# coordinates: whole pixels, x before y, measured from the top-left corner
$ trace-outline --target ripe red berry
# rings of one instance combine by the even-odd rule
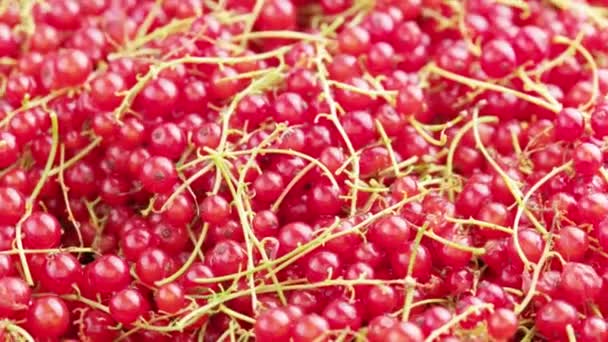
[[[289,341],[291,327],[294,323],[287,311],[282,308],[274,308],[264,312],[258,317],[254,326],[254,332],[257,340]]]
[[[574,154],[573,159],[574,163],[574,167],[578,175],[591,175],[598,171],[602,164],[603,158],[601,151],[597,146],[591,143],[583,143],[574,149]]]
[[[555,135],[561,139],[567,141],[574,141],[580,137],[584,132],[584,119],[582,113],[578,109],[574,108],[565,108],[560,111],[557,117],[555,123]]]
[[[515,52],[508,41],[500,39],[495,39],[484,44],[480,61],[482,70],[490,77],[499,78],[507,76],[510,73],[514,71],[517,62]]]
[[[514,312],[508,309],[502,308],[498,309],[492,314],[490,316],[487,323],[488,327],[488,332],[490,336],[497,340],[507,340],[512,337],[516,332],[518,325],[518,321],[516,316]]]
[[[399,216],[395,215],[391,215],[380,219],[371,226],[368,232],[368,237],[371,242],[389,251],[397,249],[401,246],[405,246],[410,236],[410,229],[406,220]]]
[[[602,286],[602,279],[592,267],[586,264],[573,262],[570,262],[564,265],[561,275],[559,286],[561,297],[574,305],[579,305],[588,302],[593,303],[599,296]]]
[[[535,320],[535,324],[540,334],[547,338],[553,339],[566,338],[566,327],[569,325],[574,326],[578,319],[576,310],[572,305],[560,300],[552,300],[538,310]]]
[[[335,299],[327,305],[323,312],[323,316],[327,321],[332,329],[346,329],[357,330],[361,326],[362,318],[356,307],[352,304],[342,299]]]
[[[98,293],[110,293],[121,290],[128,286],[131,281],[128,264],[121,258],[115,255],[108,254],[103,256],[86,266],[86,273],[89,282]]]
[[[168,158],[158,156],[145,160],[141,168],[140,179],[145,189],[153,193],[165,193],[171,190],[173,186],[177,183],[177,175],[174,164]]]
[[[130,324],[143,317],[149,308],[149,304],[139,290],[133,289],[124,289],[113,295],[109,302],[110,314],[115,321],[122,324]]]
[[[180,284],[174,283],[170,283],[162,286],[158,289],[154,296],[155,302],[158,309],[162,311],[167,313],[172,314],[176,313],[185,307],[187,303],[184,290]]]
[[[230,240],[224,240],[217,243],[207,254],[208,264],[215,275],[225,275],[234,273],[245,270],[247,257],[243,248],[237,242]]]
[[[36,212],[31,215],[23,222],[22,229],[24,235],[23,240],[24,247],[38,249],[46,249],[60,246],[62,230],[60,225],[56,218],[49,214],[41,212]]]
[[[13,277],[4,277],[0,279],[0,316],[7,318],[11,318],[28,309],[29,307],[32,293],[30,288],[24,281],[19,278]]]
[[[68,331],[70,322],[70,312],[64,300],[59,297],[50,295],[33,299],[27,314],[27,323],[28,330],[32,332],[37,338],[57,338],[63,335]]]

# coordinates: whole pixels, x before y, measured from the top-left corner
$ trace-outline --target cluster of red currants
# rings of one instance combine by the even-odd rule
[[[604,0],[391,0],[35,0],[0,3],[0,339],[33,341],[371,341],[608,341],[608,206],[608,138],[608,2]]]

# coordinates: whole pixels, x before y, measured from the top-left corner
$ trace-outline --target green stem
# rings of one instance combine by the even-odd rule
[[[423,236],[427,228],[425,223],[418,231],[414,240],[410,248],[410,258],[408,262],[408,266],[407,270],[405,290],[406,290],[404,303],[403,308],[402,317],[402,321],[407,321],[409,319],[410,312],[412,308],[412,304],[414,296],[414,292],[416,281],[412,276],[415,265],[415,261],[419,246]]]
[[[25,203],[25,213],[15,226],[15,239],[22,268],[26,282],[32,287],[34,284],[24,249],[22,238],[22,226],[25,221],[32,213],[35,202],[44,185],[45,185],[54,162],[58,147],[59,133],[57,114],[53,111],[48,111],[51,122],[51,128],[52,142],[46,164],[39,180],[33,190],[30,196]]]

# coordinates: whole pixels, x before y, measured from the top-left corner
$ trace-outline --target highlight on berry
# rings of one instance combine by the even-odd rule
[[[0,341],[132,341],[385,342],[531,341],[608,342],[608,213],[608,0],[0,0]]]

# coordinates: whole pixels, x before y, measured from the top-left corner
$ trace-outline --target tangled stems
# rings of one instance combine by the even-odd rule
[[[127,42],[122,50],[108,56],[108,59],[111,60],[126,56],[129,56],[139,50],[148,43],[157,39],[161,39],[170,35],[171,34],[183,31],[191,26],[195,19],[193,18],[187,18],[185,19],[173,20],[168,24],[158,28],[151,32],[144,35],[143,30],[139,30],[136,39]]]
[[[34,285],[33,279],[28,264],[22,241],[22,225],[26,219],[30,216],[33,210],[34,203],[49,176],[49,174],[54,162],[58,147],[59,132],[57,115],[53,110],[48,110],[49,115],[51,122],[51,126],[52,142],[46,164],[40,178],[36,184],[30,196],[26,201],[25,206],[25,213],[17,223],[15,227],[15,241],[24,277],[26,281],[30,286]]]
[[[160,332],[164,332],[181,331],[198,320],[202,316],[206,315],[217,307],[232,300],[245,296],[253,295],[254,293],[261,294],[277,292],[277,287],[281,287],[282,290],[286,292],[290,291],[315,289],[324,287],[343,286],[349,288],[360,285],[382,285],[403,284],[402,280],[361,279],[350,280],[339,278],[337,279],[331,279],[320,282],[310,283],[304,280],[300,280],[269,285],[259,285],[255,287],[229,293],[220,293],[211,296],[206,304],[193,310],[178,320],[174,321],[173,324],[166,326],[145,325],[137,324],[138,327]]]
[[[314,60],[318,71],[319,81],[321,85],[324,97],[328,104],[330,110],[329,119],[335,127],[343,140],[352,159],[351,163],[353,172],[352,176],[355,180],[355,185],[360,178],[360,172],[359,157],[356,152],[350,139],[346,133],[339,120],[337,110],[337,105],[332,95],[330,87],[330,83],[327,77],[328,73],[327,69],[323,62],[324,58],[328,57],[328,54],[324,46],[318,43],[316,47],[317,55]],[[353,187],[351,190],[351,203],[350,214],[353,215],[357,210],[357,188]]]
[[[64,173],[65,147],[62,143],[60,151],[60,164],[59,181],[62,192],[62,194],[68,215],[68,219],[73,226],[76,231],[80,247],[84,245],[82,235],[80,229],[80,223],[75,219],[70,203],[68,194],[69,190],[65,184],[64,177]]]
[[[230,180],[229,172],[223,160],[219,161],[220,169],[224,177],[233,196],[234,201],[244,233],[245,243],[247,251],[248,260],[247,269],[249,270],[254,268],[253,257],[253,248],[251,244],[252,239],[265,262],[268,258],[264,249],[255,236],[251,227],[250,218],[244,207],[244,202],[248,200],[245,193],[245,185],[244,178],[247,171],[251,166],[255,156],[252,156],[245,168],[240,174],[236,190]],[[277,287],[277,293],[281,301],[286,305],[286,299],[280,287]],[[248,274],[250,288],[254,288],[254,282],[253,273]],[[253,309],[256,310],[257,302],[255,292],[252,295]],[[278,283],[278,280],[274,274],[272,277],[273,282]]]
[[[4,328],[12,335],[16,335],[18,340],[30,342],[35,342],[34,338],[24,329],[17,325],[9,321],[5,321],[0,323],[0,326]]]
[[[433,137],[428,133],[423,125],[414,118],[410,116],[409,122],[414,129],[415,129],[418,134],[430,144],[435,146],[442,147],[447,143],[447,137],[444,132],[441,132],[441,137],[439,141]]]
[[[599,13],[598,9],[591,6],[585,3],[576,3],[577,8],[582,8],[582,11],[592,19],[599,27],[604,28],[608,27],[608,20],[603,16]],[[567,10],[574,4],[569,1],[565,0],[550,0],[550,3],[554,5],[562,10]]]
[[[33,34],[36,28],[35,19],[33,13],[34,6],[41,0],[22,0],[17,2],[19,5],[20,24],[16,28],[16,32],[22,32],[29,36]]]
[[[470,87],[474,89],[478,88],[512,95],[526,101],[539,106],[555,113],[560,111],[562,106],[558,103],[558,104],[551,103],[545,100],[504,86],[459,75],[438,67],[435,63],[431,62],[425,67],[427,72],[436,74],[439,76]]]
[[[6,126],[14,116],[18,113],[31,109],[38,107],[42,107],[44,109],[47,104],[53,100],[69,93],[78,90],[73,88],[63,88],[58,90],[54,91],[43,97],[39,97],[32,100],[28,100],[24,102],[22,106],[8,113],[0,122],[0,127]]]
[[[498,122],[498,118],[493,116],[486,116],[479,118],[475,121],[470,121],[463,125],[455,135],[449,147],[446,161],[446,165],[443,176],[447,182],[451,182],[453,174],[453,166],[455,153],[458,146],[460,142],[469,130],[474,126],[480,123],[494,123]],[[454,199],[454,191],[451,186],[447,186],[448,194],[450,200],[453,201]]]
[[[372,223],[376,220],[389,214],[402,207],[408,203],[424,197],[431,191],[429,190],[423,190],[418,195],[403,199],[397,203],[382,210],[368,217],[361,222],[350,229],[341,231],[337,233],[331,233],[333,227],[329,227],[317,238],[295,249],[281,258],[275,259],[277,260],[284,259],[285,261],[272,269],[269,273],[272,274],[276,274],[299,259],[325,243],[336,238],[355,232],[357,232],[361,229]]]
[[[226,64],[230,65],[235,64],[262,60],[281,56],[289,51],[290,47],[284,46],[267,52],[248,56],[226,57],[198,57],[188,56],[155,64],[151,66],[146,74],[138,79],[137,83],[122,95],[124,95],[122,102],[114,111],[115,118],[120,122],[123,115],[128,111],[136,97],[146,85],[151,80],[157,77],[161,71],[173,67],[183,64],[214,64],[221,65]],[[235,107],[238,102],[244,95],[238,96],[238,93],[232,102],[230,107]],[[272,76],[272,73],[267,74]]]
[[[457,26],[459,31],[469,50],[474,56],[480,56],[481,52],[480,41],[474,42],[471,37],[465,21],[465,16],[466,12],[463,4],[458,1],[448,1],[447,4],[454,12],[456,17]]]
[[[70,247],[66,248],[44,249],[22,249],[20,250],[16,249],[10,250],[0,251],[0,255],[20,255],[21,253],[26,254],[40,254],[59,253],[63,252],[70,253],[95,253],[95,249],[88,247]]]
[[[442,326],[437,329],[433,330],[427,337],[424,341],[427,342],[431,342],[435,340],[443,334],[448,332],[451,328],[467,318],[468,316],[476,313],[483,310],[492,309],[494,305],[485,303],[484,304],[474,305],[469,307],[461,313],[455,316],[449,321]]]
[[[322,230],[323,232],[316,238],[306,243],[299,246],[295,249],[280,257],[261,264],[252,269],[220,277],[198,279],[196,282],[200,284],[222,282],[234,279],[255,272],[272,269],[273,274],[279,272],[276,268],[279,267],[282,269],[293,263],[296,260],[309,253],[315,249],[329,241],[351,233],[357,232],[364,227],[370,224],[376,220],[397,210],[408,203],[424,198],[430,191],[425,189],[418,194],[414,196],[407,198],[372,215],[350,229],[332,233],[333,229],[339,225],[340,221],[338,219],[331,225]]]
[[[397,160],[394,150],[392,146],[392,141],[388,136],[383,126],[380,121],[376,120],[376,127],[381,137],[381,139],[387,150],[389,154],[393,168],[395,178],[396,177],[400,177],[401,175],[400,169]]]
[[[95,309],[106,313],[110,313],[110,312],[109,308],[96,301],[87,298],[82,296],[79,294],[70,294],[66,295],[63,295],[60,297],[66,300],[80,302],[90,307]]]
[[[589,51],[582,45],[580,40],[572,40],[566,37],[562,36],[558,36],[554,38],[556,43],[565,44],[572,46],[582,55],[589,65],[592,75],[592,92],[587,102],[583,104],[581,104],[580,109],[584,111],[590,109],[594,104],[599,95],[599,81],[598,68],[597,64],[595,60]]]
[[[513,234],[514,244],[524,263],[524,265],[529,266],[530,262],[529,261],[521,249],[519,242],[518,232],[519,224],[522,214],[527,202],[541,186],[547,182],[552,178],[558,174],[568,169],[572,166],[573,161],[568,161],[562,165],[553,169],[552,171],[548,173],[532,186],[522,199],[522,204],[518,206],[514,220],[513,227]],[[546,230],[544,236],[547,236]],[[551,245],[548,242],[547,245]]]
[[[427,228],[425,223],[418,231],[411,247],[410,254],[410,258],[408,262],[407,274],[405,278],[405,298],[403,308],[402,317],[402,321],[408,321],[410,313],[412,308],[412,304],[414,296],[414,292],[416,281],[412,276],[415,264],[415,261],[418,250],[418,247]]]
[[[545,245],[543,252],[538,262],[534,267],[530,287],[525,296],[522,300],[515,308],[514,313],[519,314],[524,311],[534,297],[536,291],[535,290],[538,284],[539,278],[544,266],[550,255],[551,247],[550,240]]]
[[[274,212],[277,212],[280,206],[291,190],[312,170],[313,170],[316,165],[313,163],[309,163],[296,174],[285,187],[275,202],[271,205],[270,210]]]
[[[473,225],[484,228],[495,230],[509,234],[513,233],[512,229],[507,227],[471,218],[467,219],[462,219],[450,217],[446,217],[446,221],[459,224]]]
[[[245,42],[249,39],[274,39],[278,38],[287,39],[292,39],[300,41],[326,42],[327,38],[317,35],[300,32],[287,31],[281,30],[276,31],[266,31],[248,32],[234,36],[231,40],[236,41]]]
[[[479,116],[479,107],[475,107],[473,110],[473,116],[472,120],[475,140],[478,149],[479,149],[486,160],[492,167],[502,178],[505,184],[517,202],[519,212],[519,210],[525,211],[527,216],[539,232],[544,236],[546,236],[548,232],[545,228],[527,208],[523,199],[521,191],[515,183],[498,164],[491,156],[485,147],[481,139],[478,126]],[[512,235],[513,233],[514,244],[517,252],[524,264],[528,267],[527,259],[519,243],[517,227],[514,225]],[[532,195],[530,192],[528,194]]]
[[[215,166],[218,173],[226,172],[221,170],[225,162],[223,155],[226,148],[229,124],[230,118],[239,102],[245,95],[256,91],[260,91],[272,86],[280,79],[280,68],[276,68],[274,72],[270,72],[258,79],[254,81],[245,89],[235,96],[227,109],[223,112],[222,119],[223,127],[217,151],[207,151],[212,153],[210,157],[199,158],[195,161],[198,163],[202,159],[210,159]],[[157,282],[159,286],[173,281],[181,276],[190,266],[196,259],[196,251],[200,250],[204,241],[204,236],[200,236],[195,244],[195,248],[186,261],[175,273],[168,277]],[[185,181],[174,191],[163,205],[162,210],[166,209],[180,193],[190,186],[190,184],[203,175],[210,171],[212,166],[210,163],[208,166],[201,169]],[[214,192],[219,191],[220,181],[223,178],[231,186],[231,181],[228,170],[225,177],[217,177],[214,187]],[[244,176],[247,172],[241,172],[240,180],[237,186],[239,189],[244,183]],[[277,134],[280,127],[276,128],[274,133],[269,136],[266,140],[270,140]],[[251,167],[253,156],[249,160],[247,169]],[[252,233],[245,231],[245,236],[250,237]],[[241,202],[235,197],[235,203]],[[251,253],[248,253],[249,257],[251,260]],[[253,261],[249,260],[248,265]],[[248,252],[250,247],[248,242]],[[186,164],[181,167],[187,167]]]
[[[567,44],[569,45],[568,48],[556,57],[548,61],[542,62],[539,66],[534,69],[526,72],[531,76],[535,76],[537,77],[554,68],[564,63],[569,57],[573,56],[577,49],[576,46],[581,43],[584,37],[584,33],[580,32],[573,41],[569,41]],[[559,38],[554,38],[554,42],[559,43]]]
[[[102,143],[102,138],[96,136],[90,143],[71,158],[60,165],[51,169],[48,173],[48,177],[52,177],[59,174],[65,170],[69,168],[85,157],[98,146]]]

